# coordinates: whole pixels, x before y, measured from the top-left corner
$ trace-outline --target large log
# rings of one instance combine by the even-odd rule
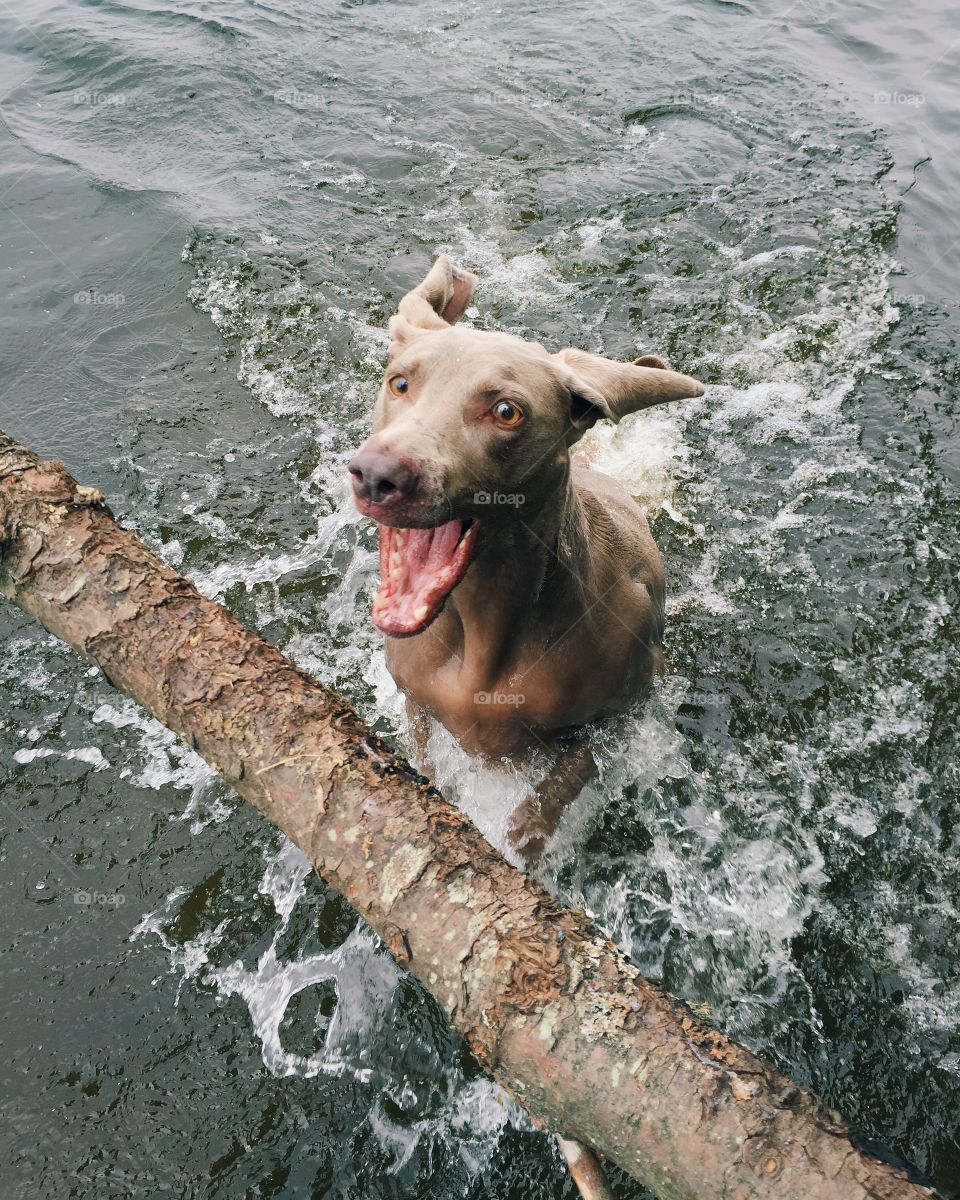
[[[325,689],[163,562],[112,518],[99,492],[78,485],[59,462],[44,462],[0,432],[0,591],[104,671],[109,680],[191,744],[234,789],[303,849],[330,886],[341,892],[437,1000],[484,1066],[543,1125],[595,1147],[664,1200],[819,1200],[915,1200],[931,1194],[900,1171],[854,1148],[838,1116],[752,1054],[699,1021],[685,1005],[645,979],[583,915],[560,906],[541,886],[505,862],[462,815],[368,730],[345,700]]]

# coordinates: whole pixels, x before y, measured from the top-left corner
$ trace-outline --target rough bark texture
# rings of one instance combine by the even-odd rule
[[[134,534],[116,525],[98,492],[79,486],[59,463],[43,462],[0,433],[0,591],[104,670],[108,678],[191,744],[246,799],[302,848],[328,883],[343,894],[437,999],[485,1067],[545,1126],[595,1147],[665,1200],[775,1198],[779,1200],[915,1200],[930,1194],[899,1171],[854,1149],[838,1116],[747,1051],[698,1021],[686,1006],[646,980],[581,914],[562,908],[542,887],[503,861],[467,820],[367,729],[346,701],[324,689],[148,550]]]

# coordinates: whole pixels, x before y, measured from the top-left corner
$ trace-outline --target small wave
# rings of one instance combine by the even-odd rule
[[[369,1126],[388,1157],[390,1173],[399,1172],[419,1148],[456,1137],[464,1164],[473,1175],[486,1168],[506,1127],[527,1129],[530,1123],[498,1085],[486,1079],[467,1079],[452,1060],[439,1065],[444,1084],[426,1105],[417,1093],[418,1071],[405,1066],[402,1046],[385,1051],[383,1040],[402,973],[374,935],[359,923],[335,949],[284,959],[277,948],[296,910],[310,905],[305,883],[312,870],[309,860],[287,839],[281,839],[278,850],[268,854],[258,891],[269,900],[277,920],[268,946],[250,969],[239,959],[219,965],[231,920],[228,916],[190,940],[179,941],[176,934],[177,912],[185,898],[186,888],[174,889],[160,909],[143,917],[131,934],[131,940],[156,936],[168,954],[171,972],[179,976],[177,1002],[184,984],[189,981],[243,1001],[266,1068],[274,1075],[351,1080],[370,1089]],[[315,1050],[305,1054],[286,1045],[290,1011],[306,998]]]
[[[21,748],[14,752],[14,760],[21,765],[26,765],[37,759],[48,757],[59,757],[69,761],[75,761],[82,762],[93,767],[97,772],[109,768],[110,764],[98,747],[83,747],[64,750],[42,747],[31,747]]]

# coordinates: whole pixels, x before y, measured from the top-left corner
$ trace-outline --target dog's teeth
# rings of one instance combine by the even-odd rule
[[[415,609],[413,614],[416,621],[423,621],[429,614],[430,609],[426,604],[422,604]]]
[[[381,590],[377,590],[373,597],[373,610],[379,610],[386,606],[388,602],[386,597]]]

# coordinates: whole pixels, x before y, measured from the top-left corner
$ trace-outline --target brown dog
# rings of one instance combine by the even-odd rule
[[[386,635],[386,661],[414,716],[423,709],[447,727],[470,753],[518,759],[537,745],[557,746],[571,730],[622,705],[649,686],[660,664],[665,584],[661,560],[642,510],[615,481],[571,459],[571,448],[598,419],[613,420],[658,403],[702,395],[702,385],[649,355],[626,365],[571,348],[555,354],[512,335],[453,327],[472,297],[476,278],[441,257],[421,284],[402,299],[390,325],[389,363],[374,411],[373,432],[349,465],[357,509],[380,524],[381,587],[374,600],[373,621]],[[552,827],[563,798],[576,793],[589,772],[589,753],[581,746],[567,753],[541,790],[539,814],[529,811],[514,828],[517,836],[539,815],[538,836],[528,836],[527,852],[537,850]]]

